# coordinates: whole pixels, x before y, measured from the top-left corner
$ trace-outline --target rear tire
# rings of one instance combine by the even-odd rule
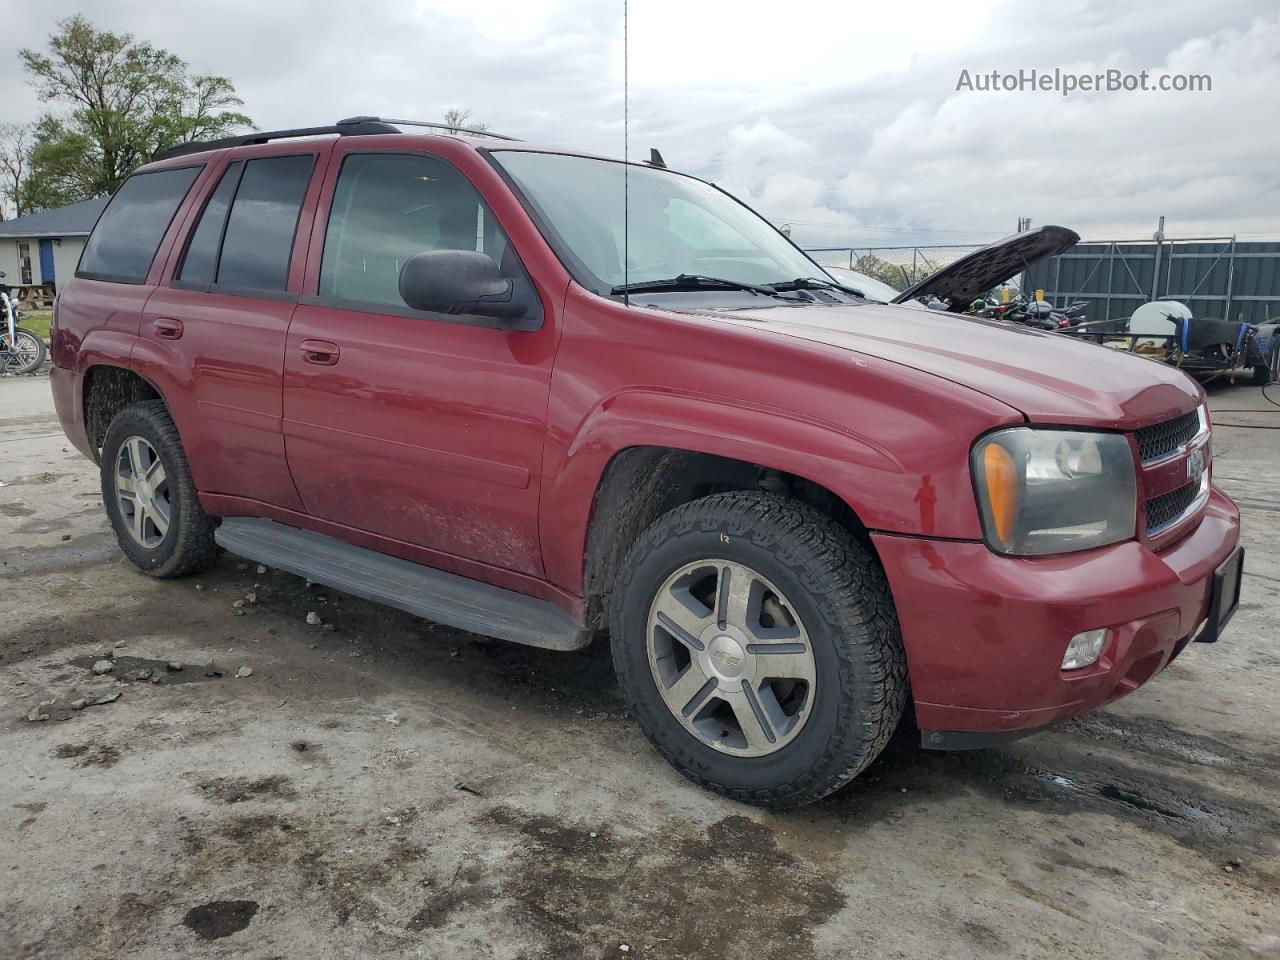
[[[218,554],[213,535],[218,522],[202,510],[178,433],[163,401],[153,400],[130,405],[117,414],[106,431],[102,447],[101,478],[104,505],[122,551],[141,571],[158,578],[182,577],[208,567]]]
[[[894,606],[886,578],[873,554],[828,516],[801,502],[765,493],[741,492],[714,495],[677,507],[654,522],[632,548],[620,569],[611,604],[611,644],[616,674],[631,709],[657,750],[690,780],[739,801],[773,807],[792,807],[818,800],[851,780],[881,752],[900,720],[908,694],[906,663]]]

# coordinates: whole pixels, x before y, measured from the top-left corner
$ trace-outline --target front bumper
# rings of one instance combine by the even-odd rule
[[[873,535],[894,596],[903,635],[917,717],[926,746],[981,745],[990,737],[956,737],[951,735],[1013,733],[1060,722],[1129,694],[1166,667],[1182,650],[1207,616],[1215,569],[1235,550],[1239,537],[1239,514],[1234,504],[1215,487],[1195,530],[1159,553],[1136,540],[1070,555],[1028,558],[999,556],[980,543],[934,540],[878,534]],[[1088,668],[1066,672],[1059,668],[1070,636],[1103,626],[1111,629],[1100,659]],[[929,743],[931,731],[950,736],[950,743]]]

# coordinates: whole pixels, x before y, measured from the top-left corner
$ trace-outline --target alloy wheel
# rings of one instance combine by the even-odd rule
[[[142,437],[132,436],[125,440],[118,450],[115,468],[115,492],[121,517],[130,536],[143,547],[151,549],[159,546],[168,531],[171,517],[171,505],[165,469],[154,447]]]
[[[655,684],[670,713],[689,732],[714,750],[735,756],[760,757],[782,749],[799,734],[809,716],[816,685],[815,661],[808,633],[785,595],[763,575],[738,562],[709,558],[684,565],[668,577],[650,605],[646,635],[648,659]]]

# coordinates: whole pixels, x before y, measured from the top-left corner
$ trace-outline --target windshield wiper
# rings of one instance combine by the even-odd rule
[[[788,299],[780,296],[780,292],[772,286],[744,282],[702,275],[682,274],[672,278],[644,281],[614,286],[611,290],[612,296],[643,291],[677,291],[706,289],[711,290],[741,290],[763,295]]]
[[[781,281],[769,285],[775,290],[784,291],[814,289],[834,289],[866,299],[865,294],[856,288],[832,281],[809,277],[811,278],[798,278],[788,281]]]

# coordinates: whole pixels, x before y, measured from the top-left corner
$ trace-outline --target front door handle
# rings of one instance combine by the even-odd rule
[[[158,318],[153,323],[153,330],[158,338],[170,340],[176,340],[182,337],[184,328],[181,320],[166,318]]]
[[[306,362],[321,365],[335,365],[338,361],[340,354],[340,350],[337,344],[328,341],[310,340],[303,340],[300,346],[303,359]]]

